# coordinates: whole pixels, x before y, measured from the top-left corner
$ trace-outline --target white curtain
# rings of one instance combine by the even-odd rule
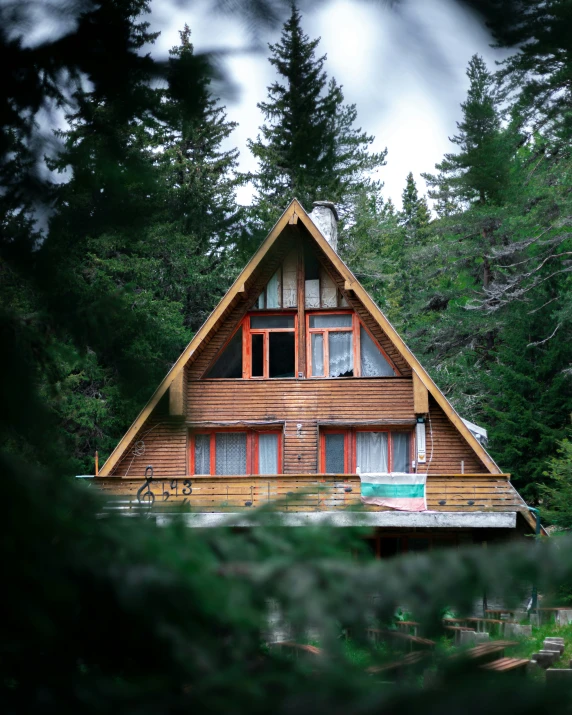
[[[395,472],[410,473],[410,435],[403,433],[394,433],[392,436],[392,471]]]
[[[361,375],[364,377],[394,376],[394,372],[389,364],[364,328],[360,326]]]
[[[210,474],[210,434],[197,434],[195,437],[195,474],[202,475],[206,475]]]
[[[279,440],[277,434],[268,434],[260,433],[258,438],[259,452],[258,456],[259,474],[278,474],[278,444]]]
[[[323,341],[324,337],[322,333],[312,333],[311,336],[312,360],[312,376],[324,376],[324,364]]]
[[[360,473],[373,473],[388,472],[388,432],[357,432],[357,467]]]
[[[277,271],[268,282],[266,292],[267,290],[267,308],[279,308],[279,296],[278,292],[279,282],[279,271]]]
[[[349,331],[345,332],[329,332],[329,373],[330,377],[347,376],[353,375],[353,347],[352,349],[353,339],[352,332]]]
[[[216,442],[216,475],[242,475],[246,474],[246,433],[234,433],[217,433],[215,438]]]

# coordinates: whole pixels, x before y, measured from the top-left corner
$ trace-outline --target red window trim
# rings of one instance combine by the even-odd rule
[[[190,432],[189,445],[189,475],[195,475],[195,439],[196,435],[205,434],[210,435],[210,476],[216,476],[223,477],[228,475],[216,475],[216,433],[241,433],[246,434],[246,475],[258,475],[258,458],[259,435],[262,433],[267,434],[275,434],[278,438],[278,474],[282,474],[283,464],[283,435],[282,431],[274,429],[269,429],[257,430],[241,428],[212,428],[214,429],[194,430]]]
[[[411,470],[411,464],[414,458],[415,442],[415,430],[398,428],[393,428],[389,426],[376,427],[376,426],[363,427],[333,428],[320,429],[320,443],[319,460],[321,473],[326,474],[325,441],[325,434],[342,433],[346,435],[344,460],[345,464],[345,473],[350,474],[355,474],[357,467],[357,434],[360,432],[387,432],[391,434],[408,434],[410,438],[409,443],[409,470]],[[388,463],[389,471],[391,471],[393,466],[393,440],[391,436],[388,440]]]
[[[312,379],[341,379],[329,377],[329,340],[324,338],[324,376],[316,376],[312,374],[312,360],[311,335],[315,333],[344,332],[353,332],[353,377],[361,377],[361,335],[360,328],[364,328],[373,342],[391,367],[395,376],[400,376],[400,373],[391,359],[370,331],[359,318],[357,314],[351,309],[347,310],[340,309],[330,310],[324,311],[318,310],[306,311],[306,346],[308,373],[308,377]],[[323,328],[310,328],[310,317],[317,315],[346,315],[350,313],[353,317],[351,327]]]
[[[293,310],[261,310],[246,316],[242,321],[243,329],[243,379],[261,380],[278,379],[295,379],[298,372],[298,318],[297,313]],[[294,333],[294,376],[291,378],[271,378],[269,375],[269,334],[274,332],[287,333]],[[276,316],[294,316],[294,328],[250,328],[250,317],[259,317],[262,315],[266,317]],[[261,376],[252,376],[252,335],[261,333],[264,337],[263,348],[263,370],[264,374]]]

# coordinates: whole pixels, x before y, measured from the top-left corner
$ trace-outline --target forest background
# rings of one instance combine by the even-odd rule
[[[260,712],[342,707],[350,701],[365,710],[378,708],[380,694],[339,654],[340,621],[363,633],[370,592],[381,594],[376,613],[386,619],[405,593],[419,620],[436,618],[444,604],[466,610],[484,584],[502,574],[507,594],[524,580],[571,581],[572,565],[566,555],[505,549],[493,559],[462,552],[418,557],[415,570],[397,563],[380,569],[343,560],[353,535],[252,530],[250,534],[191,534],[96,518],[99,502],[69,478],[92,473],[95,449],[104,458],[293,196],[309,209],[315,199],[335,200],[341,210],[341,253],[461,414],[488,427],[492,454],[527,499],[535,503],[549,474],[569,483],[571,451],[566,449],[571,399],[571,264],[572,4],[567,0],[478,3],[500,45],[521,48],[495,71],[475,56],[468,66],[470,86],[450,152],[426,177],[433,214],[410,176],[404,176],[403,209],[393,206],[371,174],[386,158],[369,152],[372,137],[358,128],[356,107],[345,104],[342,89],[329,77],[316,40],[305,36],[298,11],[292,9],[280,40],[268,53],[279,74],[261,108],[266,120],[249,146],[260,162],[256,175],[242,176],[236,170],[237,151],[220,148],[234,128],[210,88],[215,71],[210,57],[194,53],[188,28],[165,64],[140,51],[152,41],[144,0],[73,1],[50,9],[77,20],[67,34],[31,47],[23,40],[34,19],[27,3],[3,3],[0,28],[5,87],[1,100],[0,192],[0,463],[7,507],[1,557],[12,575],[4,592],[10,607],[2,644],[3,692],[15,701],[53,712],[67,704],[96,712],[126,702],[137,712],[185,709],[194,702],[228,713],[236,703]],[[260,657],[267,599],[275,598],[300,631],[317,621],[333,658],[309,689],[298,664]],[[236,2],[229,4],[255,23],[278,22],[284,4]],[[530,695],[528,685],[512,696],[516,711],[527,712],[550,703],[545,694]],[[476,688],[466,702],[494,713],[507,701]],[[66,112],[69,128],[46,137],[45,120],[55,108]],[[237,206],[234,188],[249,180],[258,188],[252,207]],[[414,691],[403,692],[396,709],[417,707]]]
[[[369,151],[373,138],[359,128],[357,107],[346,104],[315,39],[305,36],[297,10],[284,26],[281,40],[268,51],[278,77],[259,107],[266,120],[247,147],[258,160],[258,171],[248,176],[237,171],[238,149],[224,150],[234,126],[210,88],[212,68],[206,56],[194,54],[190,28],[182,28],[180,45],[173,48],[162,80],[151,58],[143,56],[124,93],[106,97],[87,83],[77,82],[66,99],[50,98],[65,110],[68,128],[56,131],[46,154],[51,173],[42,183],[42,197],[23,198],[16,185],[38,169],[31,138],[12,133],[8,150],[26,143],[25,151],[10,157],[3,175],[10,190],[1,198],[8,249],[16,252],[15,235],[34,247],[20,264],[4,253],[0,288],[3,306],[10,306],[21,340],[42,343],[42,357],[32,368],[46,406],[58,423],[62,451],[73,456],[73,472],[92,474],[96,449],[104,460],[170,367],[294,195],[310,211],[313,200],[335,200],[341,212],[341,254],[462,416],[488,428],[491,454],[527,499],[536,502],[548,463],[569,431],[572,411],[572,344],[570,340],[570,98],[565,27],[570,26],[567,3],[555,3],[555,20],[537,8],[525,26],[511,25],[502,14],[494,15],[492,29],[504,46],[527,41],[526,49],[494,69],[474,55],[467,70],[470,84],[449,154],[428,174],[429,200],[420,194],[405,166],[402,209],[385,199],[381,180],[386,154]],[[118,3],[116,11],[127,18],[134,51],[153,43],[142,2]],[[249,181],[257,189],[251,207],[236,204],[235,189]],[[70,305],[81,318],[81,340],[65,324]],[[136,112],[128,110],[126,96],[141,104]],[[39,210],[45,227],[36,228]]]

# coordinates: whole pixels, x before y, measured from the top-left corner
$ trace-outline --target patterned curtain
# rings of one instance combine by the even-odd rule
[[[242,475],[246,474],[246,433],[216,433],[216,475]]]

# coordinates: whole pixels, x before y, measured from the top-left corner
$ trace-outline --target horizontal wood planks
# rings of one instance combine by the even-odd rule
[[[112,475],[143,474],[146,465],[152,464],[157,476],[181,475],[187,473],[188,451],[187,440],[189,425],[240,426],[253,422],[284,425],[283,470],[285,474],[310,474],[318,472],[318,443],[320,424],[328,425],[383,424],[394,423],[402,429],[405,421],[413,429],[414,414],[412,380],[407,378],[345,378],[341,379],[212,380],[186,381],[186,421],[161,415],[156,412],[141,430],[114,470]],[[486,469],[456,430],[432,397],[426,427],[427,463],[419,466],[419,472],[440,474],[487,473]]]
[[[312,475],[299,474],[264,477],[184,477],[169,479],[155,479],[149,486],[157,506],[170,507],[183,504],[199,512],[232,512],[246,510],[275,502],[279,511],[328,511],[361,506],[359,479],[353,475]],[[523,500],[505,477],[470,475],[450,477],[440,475],[427,478],[427,504],[429,510],[451,512],[492,511],[518,511],[525,507]],[[127,506],[138,506],[137,492],[144,483],[143,479],[96,478],[95,483],[107,496]],[[364,508],[369,511],[385,510],[381,507],[369,506]]]

